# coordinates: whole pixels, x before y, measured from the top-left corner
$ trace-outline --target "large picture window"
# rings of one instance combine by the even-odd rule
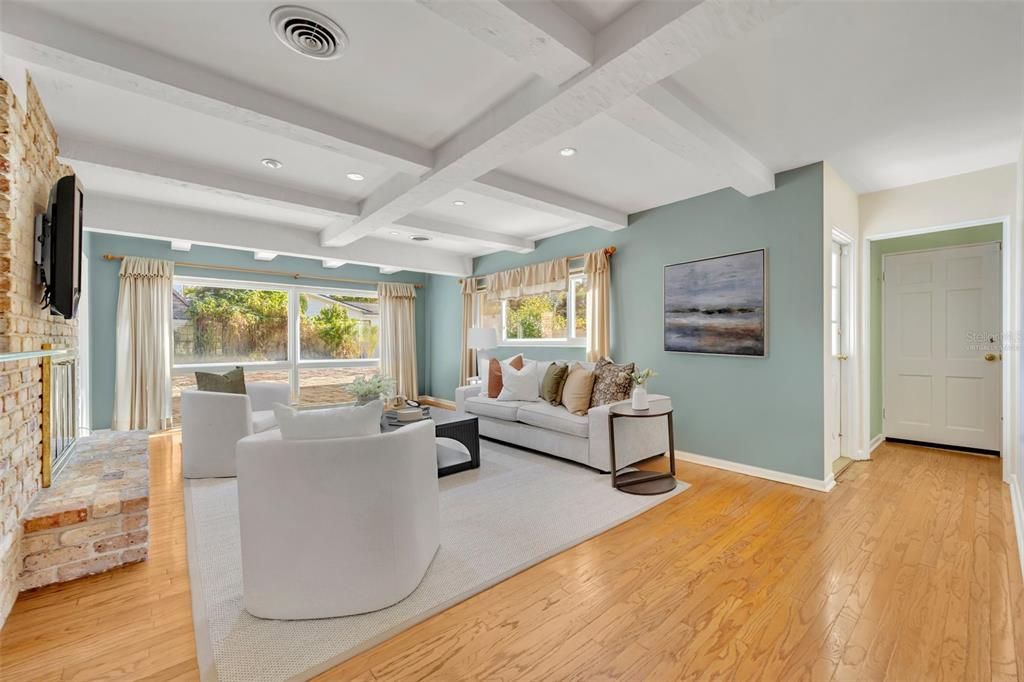
[[[355,397],[347,389],[355,379],[379,372],[379,304],[374,290],[343,290],[248,283],[190,278],[175,278],[172,297],[174,347],[172,389],[175,422],[180,420],[179,404],[182,391],[195,386],[194,371],[224,372],[239,364],[245,368],[247,380],[288,382],[299,404],[326,404],[351,402]]]
[[[376,296],[329,292],[301,292],[299,296],[300,306],[300,351],[302,359],[370,359],[379,357],[379,306]]]
[[[567,290],[527,296],[502,301],[490,299],[485,295],[481,297],[479,308],[480,326],[497,328],[502,345],[564,345],[585,346],[587,324],[586,313],[586,281],[583,275],[571,277]]]
[[[288,344],[288,295],[287,291],[221,286],[210,286],[175,282],[172,296],[175,364],[238,363],[276,361],[286,361]]]

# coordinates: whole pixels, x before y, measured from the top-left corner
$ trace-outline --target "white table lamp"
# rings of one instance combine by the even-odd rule
[[[479,350],[486,350],[494,348],[498,346],[496,329],[492,328],[473,327],[469,329],[467,337],[467,346],[472,349]]]
[[[473,327],[468,330],[467,339],[467,347],[478,351],[478,374],[480,364],[486,359],[486,355],[485,351],[498,347],[497,331],[492,327]],[[481,381],[480,376],[476,377],[477,382]]]

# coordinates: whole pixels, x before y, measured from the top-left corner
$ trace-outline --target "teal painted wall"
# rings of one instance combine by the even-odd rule
[[[87,233],[84,248],[89,257],[90,371],[92,411],[92,429],[109,428],[112,416],[115,370],[116,311],[119,286],[118,275],[120,262],[103,260],[103,254],[129,255],[222,266],[254,268],[303,274],[426,284],[427,276],[419,273],[400,273],[383,277],[376,268],[354,265],[346,265],[334,270],[324,270],[317,261],[281,256],[266,264],[254,261],[251,252],[194,245],[190,252],[174,252],[166,242],[98,233]],[[308,279],[192,268],[178,266],[175,272],[180,275],[257,282],[310,285],[325,288],[376,289],[372,286],[326,282]],[[429,393],[426,313],[427,296],[424,289],[417,289],[417,352],[418,374],[421,392]]]
[[[882,433],[883,384],[882,369],[883,365],[882,348],[882,260],[884,254],[1002,241],[1002,224],[994,224],[867,242],[870,252],[871,274],[870,327],[871,387],[870,430],[872,439]]]
[[[823,384],[823,171],[820,163],[776,175],[777,190],[748,199],[730,188],[630,216],[630,228],[612,233],[590,228],[543,240],[531,255],[497,254],[476,259],[474,272],[482,274],[613,245],[619,247],[612,264],[612,355],[618,361],[633,361],[658,372],[650,390],[673,397],[677,449],[817,479],[824,479],[822,388]],[[664,265],[758,248],[767,248],[768,312],[768,356],[763,359],[690,355],[664,352],[662,334],[662,282]],[[582,350],[524,348],[524,355],[536,358],[583,358]],[[501,348],[498,355],[507,356],[521,349]]]
[[[429,390],[423,393],[453,400],[455,391],[459,384],[462,317],[461,285],[458,278],[434,275],[428,275],[426,291],[425,322],[427,326],[425,352],[427,360],[427,383]]]

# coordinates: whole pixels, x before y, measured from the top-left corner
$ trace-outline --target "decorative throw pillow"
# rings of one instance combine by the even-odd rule
[[[355,407],[345,406],[320,409],[299,410],[279,403],[272,405],[283,440],[311,440],[356,437],[380,434],[383,405],[382,400],[375,400],[364,405]]]
[[[526,362],[522,369],[517,369],[510,365],[501,365],[503,387],[496,400],[503,401],[539,401],[537,370],[537,364],[532,362]]]
[[[240,365],[224,374],[195,371],[197,387],[198,391],[203,391],[238,394],[246,394],[244,370]]]
[[[487,396],[491,398],[497,398],[502,389],[502,365],[508,365],[517,369],[522,369],[524,365],[523,355],[519,354],[508,360],[501,362],[494,358],[490,359],[489,363]]]
[[[576,362],[569,370],[563,387],[561,400],[566,409],[573,414],[581,416],[587,414],[589,409],[594,378],[593,372],[585,368]]]
[[[541,398],[552,405],[557,405],[561,403],[561,395],[569,370],[568,365],[560,363],[553,363],[548,366],[541,384]]]
[[[635,362],[622,365],[617,365],[606,358],[597,362],[594,371],[594,382],[590,406],[594,407],[629,399],[633,383],[632,375],[635,369]]]

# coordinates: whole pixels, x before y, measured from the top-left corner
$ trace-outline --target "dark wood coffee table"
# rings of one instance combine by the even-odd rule
[[[622,404],[611,407],[608,411],[612,486],[624,492],[635,494],[649,495],[666,493],[676,488],[672,408],[656,407],[645,410],[634,410],[628,405]],[[615,438],[614,421],[620,418],[652,418],[654,417],[665,417],[667,422],[670,468],[670,472],[660,472],[638,471],[617,474],[617,465],[615,457]]]
[[[480,468],[480,446],[478,420],[475,415],[450,410],[431,408],[429,418],[434,421],[436,438],[447,438],[455,441],[465,446],[469,454],[470,459],[445,466],[438,466],[438,476],[441,477],[468,470]],[[392,422],[385,418],[382,421],[382,432],[389,432],[410,424],[416,424],[421,420],[410,422]]]

